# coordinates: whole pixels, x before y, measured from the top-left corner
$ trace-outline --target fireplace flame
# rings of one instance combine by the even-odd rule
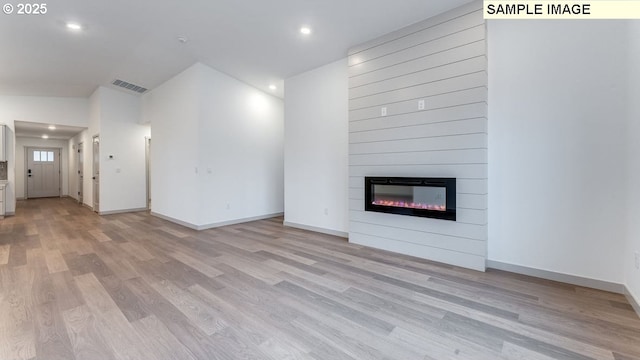
[[[374,205],[396,207],[405,208],[422,209],[427,210],[442,211],[446,211],[446,205],[440,205],[417,203],[400,201],[386,200],[375,200],[371,203]]]

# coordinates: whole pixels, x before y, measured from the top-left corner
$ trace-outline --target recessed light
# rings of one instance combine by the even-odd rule
[[[270,86],[269,84],[269,89],[273,91],[277,90],[277,87],[275,85],[271,84]]]
[[[50,137],[48,135],[44,134],[43,136],[42,134],[42,139],[47,139]]]
[[[82,30],[82,26],[80,24],[71,22],[67,22],[66,25],[67,28],[71,30],[76,31]]]
[[[48,129],[54,131],[52,130],[56,130],[56,126],[52,125],[48,126]]]
[[[312,31],[310,30],[312,29],[306,26],[304,26],[300,28],[300,33],[302,33],[304,35],[310,35]]]

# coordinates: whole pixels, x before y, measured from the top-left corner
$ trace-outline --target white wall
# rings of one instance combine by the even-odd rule
[[[347,58],[285,80],[285,122],[284,159],[285,223],[289,225],[316,228],[333,232],[348,233],[348,73]]]
[[[196,169],[198,165],[199,96],[198,67],[191,67],[143,96],[143,118],[151,120],[151,177],[153,185],[151,190],[152,208],[153,213],[172,218],[190,224],[199,224],[198,186]]]
[[[628,229],[626,247],[623,255],[624,277],[627,287],[639,304],[640,302],[640,270],[635,268],[634,252],[640,252],[640,204],[640,101],[640,69],[638,65],[640,61],[640,42],[636,41],[640,38],[640,20],[628,21],[629,29],[629,50],[628,69],[629,73],[628,104],[629,128],[627,132],[628,148],[627,164],[629,177],[627,185],[628,223]]]
[[[200,87],[200,124],[198,133],[199,143],[198,151],[199,159],[198,183],[200,208],[199,225],[208,227],[218,223],[282,213],[284,208],[284,173],[283,150],[284,124],[283,104],[282,100],[236,80],[207,66],[198,64]],[[160,146],[154,139],[153,146]]]
[[[141,112],[139,96],[103,87],[100,92],[100,213],[118,211],[134,210],[146,208],[146,176],[145,153],[145,137],[150,135],[149,125],[140,125]],[[90,153],[93,148],[89,148]]]
[[[152,212],[198,228],[210,227],[229,222],[279,213],[283,212],[283,116],[282,101],[201,64],[196,64],[144,96],[143,103],[143,119],[150,119],[152,126],[151,169],[152,187]]]
[[[16,178],[15,135],[14,121],[25,121],[45,123],[52,123],[60,125],[79,126],[86,126],[89,106],[89,100],[85,98],[62,98],[40,97],[12,96],[0,96],[0,124],[8,125],[7,140],[8,176],[9,184],[6,190],[6,211],[10,214],[15,212]]]
[[[68,142],[64,140],[42,139],[34,138],[18,137],[16,138],[15,157],[15,180],[16,198],[19,199],[25,198],[25,181],[26,169],[25,157],[26,148],[31,147],[54,148],[60,148],[62,153],[60,159],[61,183],[61,195],[65,196],[69,195],[69,165]]]
[[[625,236],[626,142],[626,38],[626,23],[613,21],[504,21],[488,22],[489,90],[489,254],[489,260],[622,284],[623,240]]]

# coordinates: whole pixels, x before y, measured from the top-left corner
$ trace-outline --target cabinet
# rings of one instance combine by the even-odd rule
[[[4,125],[0,124],[0,161],[7,161],[6,156],[6,141],[5,137],[6,131],[6,125]]]

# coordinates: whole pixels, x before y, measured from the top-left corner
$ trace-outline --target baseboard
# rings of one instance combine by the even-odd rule
[[[624,288],[624,294],[627,299],[635,311],[638,316],[640,317],[640,302],[633,295],[630,291],[626,285]]]
[[[611,292],[621,294],[625,294],[625,286],[622,284],[572,275],[550,271],[533,268],[507,263],[491,260],[487,260],[486,264],[487,268],[506,271],[540,278],[585,287]]]
[[[285,215],[282,212],[251,217],[244,218],[225,221],[213,223],[202,225],[196,225],[164,215],[153,212],[151,212],[151,215],[180,225],[189,228],[200,231],[209,229],[219,227],[249,222],[267,219],[277,217]]]
[[[170,222],[189,228],[195,230],[199,230],[197,225],[193,224],[180,220],[164,215],[151,211],[150,214],[151,215]]]
[[[348,232],[345,232],[328,229],[313,226],[302,224],[285,221],[283,221],[283,226],[306,230],[340,237],[344,238],[348,238]]]
[[[145,208],[137,208],[133,209],[129,209],[117,210],[111,211],[99,212],[99,215],[110,215],[126,213],[139,212],[146,211],[149,209]]]

